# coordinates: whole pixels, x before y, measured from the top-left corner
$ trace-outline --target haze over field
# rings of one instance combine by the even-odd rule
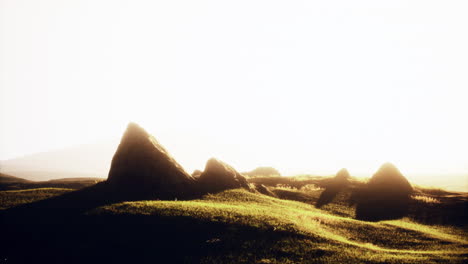
[[[329,1],[325,3],[258,1],[238,1],[231,3],[215,1],[171,1],[166,3],[151,1],[47,1],[0,1],[0,160],[7,160],[29,154],[112,140],[101,152],[83,152],[75,148],[75,154],[65,155],[61,153],[34,160],[41,166],[51,166],[105,176],[119,137],[129,121],[137,122],[154,134],[188,170],[200,169],[208,158],[214,156],[227,161],[239,170],[244,171],[263,165],[273,166],[286,175],[305,173],[329,175],[346,166],[352,175],[369,176],[384,162],[391,161],[412,181],[432,185],[451,184],[467,190],[468,180],[468,125],[466,121],[468,90],[468,36],[466,32],[468,4],[464,1],[394,1],[383,3],[372,1]]]
[[[53,179],[59,179],[67,177],[95,177],[106,178],[108,173],[112,158],[119,143],[117,139],[114,141],[110,140],[105,142],[81,145],[48,152],[33,154],[18,158],[5,161],[0,161],[0,171],[9,174],[24,178],[30,180],[41,181]],[[414,184],[431,187],[440,187],[448,190],[468,192],[467,174],[408,174],[403,171],[406,177]],[[191,172],[197,169],[203,169],[204,163],[205,162],[193,157],[204,157],[203,152],[196,148],[191,149],[191,152],[184,151],[185,144],[181,145],[175,144],[168,150],[175,155],[187,172]],[[320,176],[331,176],[328,174],[320,174],[313,169],[313,164],[311,168],[302,172]],[[361,178],[370,178],[373,174],[358,173],[351,171],[352,175]],[[283,176],[293,176],[295,175],[282,172]],[[243,169],[243,171],[251,171],[254,167]]]
[[[448,192],[444,190],[413,186],[394,164],[384,163],[367,182],[352,178],[346,169],[342,169],[333,177],[281,177],[274,168],[268,169],[275,174],[261,174],[261,168],[253,176],[245,177],[229,164],[216,158],[209,159],[203,170],[191,175],[185,171],[177,160],[169,154],[166,148],[138,124],[130,123],[124,133],[112,160],[107,179],[85,178],[70,178],[52,181],[35,182],[0,174],[0,224],[3,228],[0,258],[15,263],[47,262],[56,263],[76,262],[99,263],[157,262],[172,263],[371,263],[464,263],[468,253],[466,235],[468,193]],[[83,248],[77,255],[76,248]],[[263,167],[263,173],[269,170]]]

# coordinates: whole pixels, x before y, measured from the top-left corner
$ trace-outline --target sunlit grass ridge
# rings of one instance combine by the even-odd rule
[[[279,232],[284,231],[307,237],[314,240],[326,240],[328,245],[336,248],[346,246],[349,254],[353,250],[361,250],[367,254],[375,254],[382,258],[424,258],[437,256],[443,258],[450,258],[462,254],[468,254],[468,241],[454,232],[450,234],[443,230],[405,220],[386,221],[377,223],[360,221],[349,218],[337,216],[303,203],[292,201],[282,200],[237,189],[223,192],[215,195],[209,194],[202,199],[189,201],[150,201],[126,202],[100,207],[88,213],[92,215],[111,214],[115,215],[120,214],[150,215],[164,217],[180,216],[194,218],[209,222],[220,222],[228,224],[237,224]],[[403,254],[397,257],[394,253]]]

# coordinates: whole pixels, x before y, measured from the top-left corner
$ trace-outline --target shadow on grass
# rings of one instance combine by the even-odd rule
[[[167,217],[136,215],[81,215],[62,221],[57,219],[46,222],[33,220],[10,223],[10,228],[3,234],[2,241],[9,241],[3,245],[1,257],[10,259],[8,263],[198,263],[203,259],[223,260],[227,256],[236,257],[236,262],[253,263],[257,258],[268,257],[286,258],[292,260],[298,259],[305,253],[301,252],[294,253],[272,248],[278,241],[302,239],[300,235],[270,230],[264,230],[247,226],[228,224],[216,222],[207,222],[187,217]],[[310,258],[323,256],[326,252],[322,250],[316,251],[312,248],[308,252]]]
[[[140,185],[136,186],[126,185],[122,186],[109,183],[106,181],[85,188],[47,199],[31,203],[25,204],[6,210],[3,214],[8,217],[9,216],[19,218],[22,214],[26,217],[36,216],[40,218],[55,217],[73,217],[94,208],[104,205],[125,201],[152,200],[158,199],[165,200],[175,200],[173,199],[183,200],[200,198],[202,194],[193,190],[184,195],[174,195],[173,192],[169,192],[152,188],[145,188]]]
[[[292,241],[309,238],[296,234],[233,224],[204,221],[189,217],[166,217],[142,215],[127,215],[89,214],[88,211],[101,206],[124,201],[154,199],[150,193],[127,191],[132,188],[116,189],[104,182],[90,187],[45,200],[23,205],[0,212],[0,224],[2,231],[0,242],[0,259],[7,259],[9,263],[197,263],[208,260],[214,263],[218,263],[227,256],[234,259],[235,263],[249,263],[256,262],[257,258],[284,258],[289,260],[300,259],[305,252],[286,252],[280,248],[273,249],[281,241]],[[312,258],[322,256],[327,252],[310,248],[307,254]],[[197,198],[197,196],[192,196],[185,199]]]
[[[106,182],[102,182],[89,187],[47,199],[11,208],[0,212],[0,224],[2,231],[2,237],[0,241],[0,257],[10,259],[8,263],[73,263],[75,259],[82,259],[80,263],[89,262],[81,257],[91,254],[91,258],[99,253],[88,252],[90,246],[94,245],[96,250],[103,250],[114,251],[110,247],[114,242],[129,236],[131,232],[141,227],[137,223],[132,226],[128,225],[120,226],[119,218],[108,217],[108,221],[84,215],[87,211],[101,206],[124,201],[132,201],[152,199],[174,199],[170,193],[148,191],[142,190],[141,186],[137,189],[125,185],[124,189]],[[108,241],[104,244],[94,243],[94,239]],[[192,196],[180,197],[186,199],[199,197],[192,193]],[[64,259],[67,255],[71,259]],[[156,198],[154,193],[159,193]],[[15,262],[14,258],[21,261]]]

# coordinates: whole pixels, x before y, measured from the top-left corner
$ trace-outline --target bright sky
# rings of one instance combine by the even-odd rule
[[[353,173],[373,173],[382,162],[391,161],[405,173],[468,173],[468,1],[374,1],[218,1],[198,1],[0,0],[0,159],[8,159],[31,153],[120,137],[128,121],[136,121],[151,133],[189,168],[200,168],[211,155],[220,158],[242,171],[262,165],[274,166],[284,173],[333,173],[346,166]]]

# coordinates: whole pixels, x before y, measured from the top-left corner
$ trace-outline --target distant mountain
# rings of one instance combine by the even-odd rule
[[[64,178],[89,177],[93,177],[106,178],[108,173],[112,157],[118,145],[118,141],[110,141],[100,143],[75,146],[57,150],[29,155],[4,161],[0,161],[0,172],[6,174],[26,179],[26,180],[41,181]]]
[[[0,184],[17,183],[25,183],[30,181],[21,178],[12,176],[7,174],[0,173]]]

